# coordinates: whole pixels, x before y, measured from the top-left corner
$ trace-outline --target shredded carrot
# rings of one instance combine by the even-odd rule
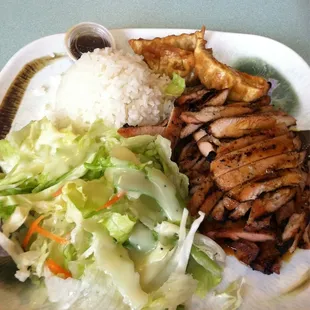
[[[42,215],[36,219],[31,225],[24,239],[22,245],[25,249],[28,244],[32,235],[35,233],[39,223],[46,217],[43,215]]]
[[[54,197],[56,197],[62,194],[62,190],[63,186],[59,188],[56,192],[51,195]]]
[[[24,249],[26,248],[29,242],[31,237],[34,233],[38,233],[56,242],[61,244],[65,244],[68,243],[68,240],[62,237],[56,235],[46,230],[39,226],[38,227],[39,223],[46,217],[43,215],[42,215],[36,219],[31,225],[23,241],[22,245]]]
[[[53,274],[57,275],[59,274],[63,275],[65,279],[72,277],[72,274],[67,270],[58,265],[56,262],[51,259],[47,259],[46,262],[47,267],[48,267]]]
[[[97,211],[107,208],[112,205],[116,203],[118,201],[124,196],[126,195],[126,192],[122,191],[124,192],[120,192],[115,195],[106,203],[102,206],[100,207],[95,211]]]
[[[52,240],[53,240],[58,243],[63,244],[67,244],[68,242],[68,240],[64,238],[54,234],[38,226],[36,229],[36,232]]]

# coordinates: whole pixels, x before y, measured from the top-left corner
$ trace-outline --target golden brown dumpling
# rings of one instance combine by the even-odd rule
[[[228,96],[228,100],[250,102],[254,101],[267,94],[270,86],[264,78],[247,74],[236,70],[218,61],[213,57],[211,49],[205,49],[206,42],[201,32],[196,32],[197,40],[197,44],[194,52],[196,73],[204,86],[209,89],[213,88],[219,90],[229,88],[230,92]]]

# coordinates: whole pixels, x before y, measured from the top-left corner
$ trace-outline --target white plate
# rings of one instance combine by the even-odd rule
[[[302,58],[292,50],[279,42],[259,36],[208,31],[206,35],[208,42],[208,47],[212,47],[215,55],[219,60],[233,66],[241,59],[261,59],[252,62],[262,74],[272,75],[276,71],[282,76],[280,88],[284,91],[288,84],[294,89],[298,102],[290,103],[295,105],[290,107],[292,113],[297,119],[299,129],[310,129],[310,68]],[[224,280],[221,286],[225,287],[229,282],[243,276],[246,278],[246,292],[242,309],[309,309],[309,302],[310,286],[296,297],[279,299],[275,298],[287,288],[296,282],[300,277],[310,267],[310,251],[299,250],[288,263],[284,262],[281,271],[281,275],[265,275],[253,270],[237,261],[234,257],[228,257],[224,275]],[[73,63],[66,57],[58,60],[36,74],[29,84],[13,123],[13,130],[19,129],[32,120],[39,119],[44,116],[45,108],[54,98],[57,86],[56,79]],[[37,58],[52,54],[65,52],[64,39],[64,34],[55,34],[35,41],[26,46],[14,55],[0,73],[0,102],[2,102],[5,94],[15,77],[25,64]],[[174,29],[119,29],[111,31],[115,38],[118,48],[130,50],[127,40],[131,38],[145,38],[149,39],[159,36],[192,32],[196,30]],[[192,309],[218,309],[222,308],[213,300],[209,300],[207,304],[199,301],[193,304]],[[44,96],[37,96],[36,91],[44,86],[47,90]],[[277,101],[284,103],[286,93],[280,93]],[[247,65],[252,63],[247,61]]]

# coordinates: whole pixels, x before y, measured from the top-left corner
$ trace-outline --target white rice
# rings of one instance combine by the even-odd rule
[[[143,61],[141,56],[129,54],[122,51],[113,51],[109,49],[100,50],[98,49],[91,53],[83,54],[81,58],[73,65],[69,69],[64,75],[59,88],[57,92],[54,118],[59,121],[69,118],[79,123],[92,123],[98,119],[103,119],[108,126],[120,127],[125,124],[134,125],[156,124],[166,118],[171,110],[172,106],[172,98],[164,95],[164,89],[171,80],[167,77],[160,77],[152,72]]]

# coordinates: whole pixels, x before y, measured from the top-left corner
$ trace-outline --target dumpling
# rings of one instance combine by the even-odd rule
[[[130,45],[136,54],[143,55],[145,61],[154,72],[160,74],[165,74],[172,78],[173,73],[176,73],[186,80],[186,86],[192,86],[198,84],[199,80],[197,75],[195,72],[195,65],[194,52],[197,39],[196,33],[191,34],[173,35],[162,38],[156,38],[152,40],[146,40],[142,39],[134,40],[129,40]],[[202,34],[204,37],[204,29]]]
[[[230,92],[228,96],[228,100],[250,102],[254,101],[267,94],[270,86],[264,78],[250,75],[246,73],[240,72],[216,60],[213,56],[212,49],[205,49],[206,42],[201,32],[196,33],[196,37],[197,39],[194,53],[195,63],[195,71],[201,82],[206,88],[211,89],[213,88],[219,90],[229,88]]]

